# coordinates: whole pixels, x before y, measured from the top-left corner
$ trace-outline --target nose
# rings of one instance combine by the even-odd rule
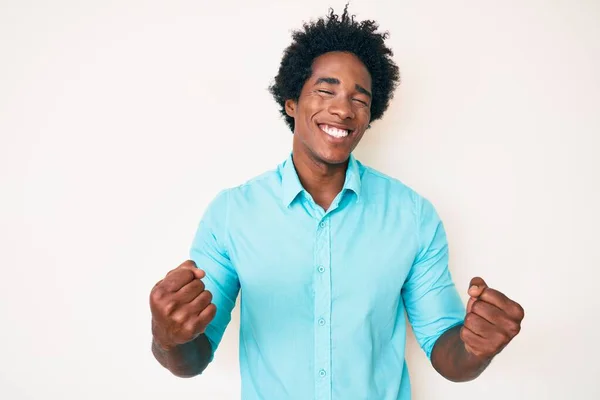
[[[351,101],[345,97],[340,96],[332,100],[330,104],[329,110],[330,114],[338,116],[342,120],[349,119],[353,119],[355,116],[352,106]]]

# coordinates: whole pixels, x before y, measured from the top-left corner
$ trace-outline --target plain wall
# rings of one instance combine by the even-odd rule
[[[239,313],[237,308],[215,360],[203,376],[181,380],[160,367],[151,355],[148,295],[154,283],[187,258],[193,234],[206,205],[220,189],[236,185],[280,163],[290,151],[292,138],[267,91],[292,32],[304,21],[324,15],[329,5],[341,12],[343,1],[128,1],[0,1],[0,397],[4,399],[239,399],[238,341]],[[465,294],[470,278],[477,275],[522,304],[526,311],[522,331],[477,381],[463,384],[448,383],[433,370],[411,335],[407,348],[415,399],[600,399],[598,334],[600,259],[599,243],[600,203],[600,1],[352,1],[351,10],[359,19],[374,18],[391,34],[389,41],[401,70],[402,82],[384,119],[374,124],[354,154],[365,163],[405,182],[434,203],[446,225],[450,242],[451,268],[460,291]]]

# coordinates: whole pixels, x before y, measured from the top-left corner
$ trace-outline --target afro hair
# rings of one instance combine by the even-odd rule
[[[393,51],[383,43],[388,36],[387,32],[377,32],[379,26],[374,20],[367,20],[359,22],[355,20],[355,16],[348,15],[348,5],[346,5],[343,14],[338,17],[331,8],[326,18],[320,18],[314,22],[302,24],[304,29],[292,32],[292,44],[285,49],[280,65],[278,73],[269,89],[275,100],[280,107],[280,112],[290,129],[294,132],[294,118],[286,114],[285,107],[285,101],[289,99],[298,101],[303,85],[312,74],[312,67],[314,59],[326,53],[336,51],[353,53],[362,61],[371,75],[372,83],[371,122],[380,119],[388,107],[394,91],[400,80],[399,68],[392,59]]]

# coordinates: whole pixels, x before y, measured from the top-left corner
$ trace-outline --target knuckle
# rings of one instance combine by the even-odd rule
[[[473,353],[476,357],[480,357],[480,358],[484,357],[485,353],[485,352],[480,350],[476,348],[473,348]]]
[[[193,272],[196,268],[197,267],[187,264],[184,263],[175,270],[175,273],[180,274],[191,275],[189,274],[193,275]]]
[[[508,333],[513,337],[520,333],[520,324],[515,323],[511,323],[508,327]]]
[[[190,322],[186,322],[182,327],[181,332],[183,336],[189,339],[190,338],[196,333],[196,328],[194,324]]]
[[[187,275],[188,275],[191,273],[191,269],[190,267],[186,265],[182,265],[173,272],[173,275],[180,277]]]
[[[211,303],[205,309],[203,313],[203,315],[206,315],[209,322],[210,321],[215,317],[215,316],[217,312],[217,308],[215,304]]]
[[[199,306],[200,310],[202,310],[206,308],[211,302],[211,299],[209,295],[204,292],[199,296]]]
[[[194,300],[190,303],[198,313],[199,312],[208,304],[206,293],[202,292],[196,296]]]
[[[163,292],[168,292],[172,291],[174,286],[173,282],[172,275],[166,278],[160,286]]]
[[[163,308],[163,310],[164,314],[168,316],[173,314],[177,307],[177,302],[172,299],[168,301],[167,301]]]
[[[519,334],[521,331],[521,325],[519,324],[515,324],[515,330],[514,328],[515,336]]]
[[[180,269],[179,273],[188,277],[192,277],[194,276],[194,272],[193,272],[195,268],[188,266],[184,266]]]
[[[187,321],[187,317],[186,313],[180,312],[178,313],[174,313],[171,317],[172,321],[178,326],[183,327],[186,321]]]
[[[165,291],[163,287],[161,286],[157,286],[151,291],[150,298],[151,303],[155,304],[160,302],[164,296]]]
[[[185,289],[187,293],[191,293],[200,294],[203,290],[203,286],[201,281],[196,279],[186,285]]]
[[[177,267],[177,268],[171,270],[165,275],[165,279],[170,277],[175,274],[175,275],[179,272],[181,267]]]
[[[471,308],[472,312],[474,312],[478,313],[482,311],[482,307],[483,305],[482,301],[477,300],[475,301],[474,301]]]
[[[476,319],[475,314],[471,313],[470,313],[466,315],[464,324],[468,326],[473,326],[475,322]]]
[[[516,303],[515,302],[514,310],[515,316],[520,320],[522,320],[524,317],[524,310],[523,308],[520,304]]]
[[[494,289],[489,287],[485,287],[482,292],[482,296],[484,292],[486,296],[486,298],[498,300],[498,292]]]
[[[186,294],[190,294],[197,293],[198,291],[198,287],[197,282],[193,281],[189,283],[188,283],[179,290]]]
[[[462,341],[464,342],[468,341],[467,340],[466,330],[463,328],[462,328],[459,335]]]
[[[196,280],[190,285],[194,285],[190,288],[190,292],[195,294],[197,296],[202,295],[200,294],[204,293],[204,288],[202,283],[198,280]]]

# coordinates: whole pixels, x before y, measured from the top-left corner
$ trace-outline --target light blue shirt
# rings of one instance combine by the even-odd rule
[[[364,165],[351,155],[343,188],[326,212],[318,206],[300,184],[291,156],[282,165],[241,185],[224,190],[216,196],[205,211],[192,245],[191,259],[206,272],[205,285],[212,292],[217,314],[205,331],[215,353],[230,319],[239,292],[241,309],[239,355],[243,400],[411,399],[410,382],[405,360],[406,314],[420,346],[429,358],[437,338],[446,330],[463,322],[466,310],[448,271],[448,247],[444,227],[431,203],[399,181]]]

